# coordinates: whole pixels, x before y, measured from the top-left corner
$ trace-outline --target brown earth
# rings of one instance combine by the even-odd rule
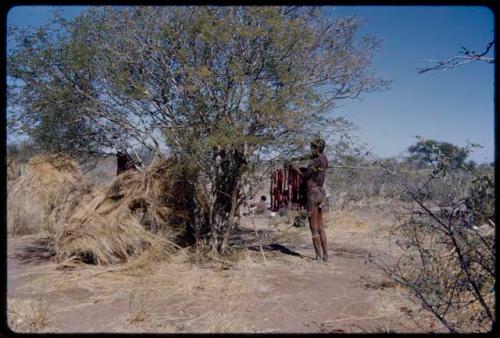
[[[330,263],[312,261],[313,251],[308,228],[289,227],[285,218],[264,216],[244,217],[233,237],[235,250],[230,259],[201,263],[197,263],[193,256],[181,253],[166,262],[152,263],[144,267],[116,266],[110,267],[82,266],[64,269],[49,260],[53,253],[49,241],[34,237],[8,238],[8,324],[16,332],[283,332],[287,333],[356,332],[443,332],[442,327],[411,298],[406,291],[393,283],[367,260],[369,253],[388,261],[396,259],[397,249],[388,233],[391,223],[389,214],[375,209],[355,210],[330,212],[324,216],[330,248]]]

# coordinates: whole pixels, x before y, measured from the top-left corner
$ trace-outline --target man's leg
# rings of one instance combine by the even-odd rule
[[[309,218],[308,216],[312,236],[312,240],[317,260],[321,259],[321,244],[320,235],[318,231],[318,226],[317,219],[318,209],[317,207],[313,207],[309,209]]]
[[[322,220],[322,210],[319,208],[317,216],[318,220],[318,230],[320,237],[321,244],[323,251],[323,259],[325,262],[328,261],[327,239]]]

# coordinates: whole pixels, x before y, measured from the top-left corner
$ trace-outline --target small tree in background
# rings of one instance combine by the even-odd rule
[[[436,168],[440,165],[444,165],[444,162],[440,160],[441,156],[445,156],[448,160],[447,162],[451,169],[456,169],[465,165],[465,160],[467,159],[468,153],[466,149],[459,147],[447,142],[439,142],[435,140],[419,138],[419,141],[415,144],[410,146],[408,149],[410,156],[408,160],[419,168],[430,167]]]

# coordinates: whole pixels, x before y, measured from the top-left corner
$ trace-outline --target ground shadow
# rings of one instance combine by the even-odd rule
[[[302,257],[303,256],[299,253],[290,249],[283,245],[276,243],[270,243],[272,244],[267,244],[262,246],[263,251],[278,251],[284,254],[298,257]],[[256,251],[260,251],[260,246],[256,245],[253,245],[248,247],[249,250]]]
[[[53,240],[46,238],[40,238],[42,239],[37,239],[21,247],[14,252],[14,257],[22,263],[27,264],[35,264],[47,262],[51,260],[56,254],[55,249],[53,245]]]
[[[242,245],[250,243],[251,244],[263,238],[270,238],[273,234],[272,230],[263,229],[259,229],[256,234],[255,230],[247,228],[237,228],[233,233],[230,238],[230,244],[237,244]]]

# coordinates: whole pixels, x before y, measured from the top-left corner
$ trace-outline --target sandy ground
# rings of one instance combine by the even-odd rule
[[[235,252],[232,259],[199,263],[191,255],[180,254],[165,262],[154,262],[141,267],[116,266],[112,267],[81,266],[71,269],[64,269],[49,260],[53,250],[44,238],[26,237],[8,239],[8,324],[15,332],[271,332],[295,333],[364,332],[444,332],[440,324],[431,318],[405,291],[394,284],[367,260],[369,253],[392,261],[398,254],[388,233],[391,223],[389,214],[372,209],[329,212],[324,216],[329,243],[330,263],[312,261],[313,249],[308,228],[289,227],[286,218],[259,216],[254,218],[244,217],[233,237]]]

